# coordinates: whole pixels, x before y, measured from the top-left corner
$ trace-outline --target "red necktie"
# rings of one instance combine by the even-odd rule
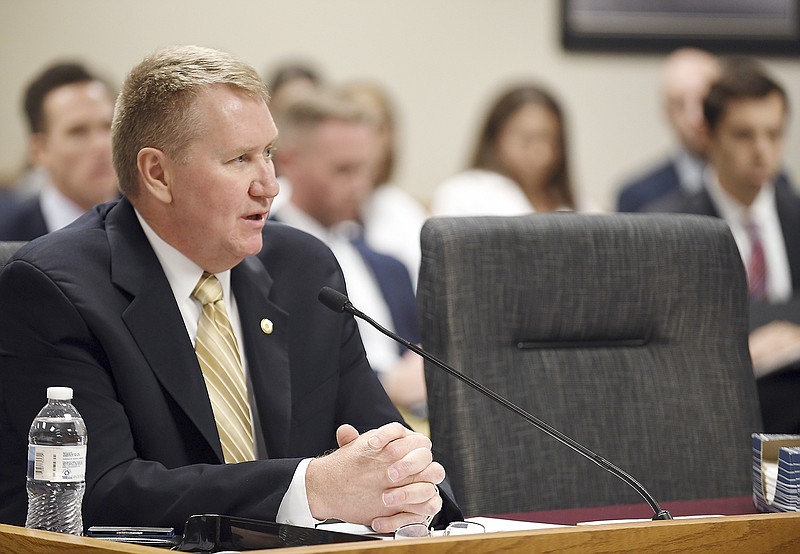
[[[751,298],[763,301],[766,297],[766,266],[764,250],[758,226],[748,217],[745,222],[745,227],[751,242],[751,250],[749,259],[747,263],[747,272],[749,293]]]

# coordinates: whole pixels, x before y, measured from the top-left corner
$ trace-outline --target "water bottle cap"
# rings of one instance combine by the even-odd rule
[[[47,398],[51,400],[71,400],[73,397],[73,389],[70,387],[47,387]]]

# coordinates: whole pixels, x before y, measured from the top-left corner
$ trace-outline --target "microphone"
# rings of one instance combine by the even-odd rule
[[[320,290],[318,298],[324,305],[333,311],[340,313],[347,312],[365,321],[387,336],[403,345],[417,354],[497,403],[521,417],[538,429],[595,463],[602,468],[623,481],[641,495],[654,512],[653,520],[669,520],[674,519],[669,511],[662,509],[652,495],[632,476],[614,464],[513,403],[464,374],[456,370],[441,360],[381,325],[354,306],[344,294],[326,286]]]

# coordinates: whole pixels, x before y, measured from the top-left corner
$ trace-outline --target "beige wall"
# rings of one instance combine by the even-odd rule
[[[521,77],[541,80],[562,98],[568,118],[575,185],[601,206],[611,206],[620,180],[662,156],[671,146],[662,121],[656,90],[660,56],[640,54],[579,54],[563,52],[559,43],[558,1],[554,0],[79,0],[0,0],[0,176],[18,170],[25,155],[25,129],[20,106],[21,90],[32,75],[57,57],[80,58],[119,82],[134,64],[156,47],[176,43],[196,43],[227,50],[264,72],[286,58],[312,59],[330,81],[370,77],[384,84],[392,93],[400,113],[402,132],[402,154],[397,181],[423,200],[429,200],[433,186],[463,166],[485,106],[503,84]],[[796,113],[800,106],[800,64],[796,58],[765,58],[767,64],[788,91]],[[786,153],[787,164],[795,182],[800,180],[800,116],[791,118]]]

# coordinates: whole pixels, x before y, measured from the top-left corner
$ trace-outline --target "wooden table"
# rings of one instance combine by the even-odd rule
[[[339,553],[368,554],[396,554],[408,552],[423,554],[461,554],[572,552],[595,554],[613,552],[625,553],[652,552],[748,553],[800,552],[800,513],[751,514],[669,521],[645,522],[589,526],[569,526],[561,528],[398,541],[381,541],[282,549],[287,554],[316,554]],[[141,546],[112,543],[90,538],[69,536],[0,524],[0,552],[8,554],[78,553],[101,554],[156,554],[165,550]],[[675,515],[689,515],[703,505],[716,507],[715,513],[746,508],[741,498],[664,504]],[[607,519],[626,517],[642,506],[635,507],[621,507],[584,509]],[[505,515],[516,519],[553,518],[560,514],[562,520],[581,514],[575,510]]]

